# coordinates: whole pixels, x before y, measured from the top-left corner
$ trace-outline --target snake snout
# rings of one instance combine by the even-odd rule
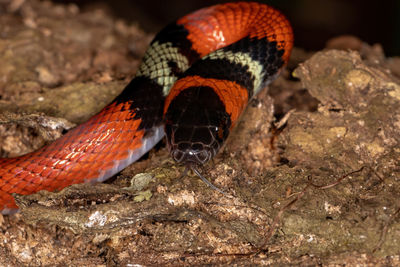
[[[193,164],[193,163],[202,165],[209,161],[212,158],[213,154],[208,147],[205,147],[200,144],[187,144],[182,143],[177,146],[171,148],[171,152],[170,152],[174,160],[179,163],[189,164]]]

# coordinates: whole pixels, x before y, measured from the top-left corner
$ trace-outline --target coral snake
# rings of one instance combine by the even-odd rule
[[[138,159],[148,151],[166,135],[167,145],[172,157],[176,162],[184,164],[198,173],[196,167],[205,163],[215,156],[228,136],[250,99],[275,78],[288,60],[293,44],[293,36],[291,26],[283,14],[270,6],[253,2],[238,2],[217,5],[201,9],[187,15],[168,25],[155,36],[146,53],[135,77],[115,100],[86,122],[76,127],[54,142],[36,151],[16,158],[0,159],[0,210],[5,214],[18,210],[11,193],[30,194],[43,190],[52,191],[59,190],[69,185],[91,181],[104,181]]]

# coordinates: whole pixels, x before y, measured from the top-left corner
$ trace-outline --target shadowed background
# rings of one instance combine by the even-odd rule
[[[330,38],[346,34],[354,35],[370,44],[381,43],[387,56],[395,56],[400,55],[400,1],[396,0],[374,1],[352,0],[265,0],[257,2],[267,3],[279,9],[285,13],[291,22],[294,28],[296,46],[309,50],[317,50],[322,49]],[[54,2],[69,3],[75,3],[83,10],[90,10],[98,7],[106,10],[116,17],[122,18],[130,22],[137,22],[146,31],[155,33],[168,23],[181,16],[199,8],[219,3],[232,2],[223,0],[193,0],[189,1],[175,0],[115,0],[111,1],[103,0],[54,0]]]

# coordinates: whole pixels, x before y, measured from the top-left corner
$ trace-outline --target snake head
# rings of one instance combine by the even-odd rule
[[[201,129],[198,127],[191,128],[185,127],[175,127],[170,125],[166,125],[167,138],[168,142],[168,146],[170,153],[172,157],[176,162],[185,164],[186,165],[197,164],[202,165],[209,161],[217,152],[219,149],[219,145],[217,141],[212,139],[212,134],[206,129]],[[197,132],[206,132],[207,135],[200,136]],[[194,139],[195,136],[202,137],[198,139]]]
[[[223,105],[210,87],[192,87],[184,90],[177,96],[171,102],[165,115],[165,129],[168,147],[171,155],[176,162],[184,164],[192,164],[203,165],[216,155],[216,154],[221,147],[228,135],[231,123],[230,116],[226,113]]]

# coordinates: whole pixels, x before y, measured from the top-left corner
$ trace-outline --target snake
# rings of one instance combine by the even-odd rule
[[[158,32],[150,44],[134,77],[119,95],[108,105],[84,123],[70,130],[60,138],[40,149],[18,157],[0,159],[0,209],[3,214],[9,214],[18,210],[12,194],[28,195],[42,190],[58,191],[70,185],[87,182],[100,182],[104,181],[139,159],[159,142],[165,135],[168,150],[173,160],[192,169],[198,174],[197,168],[205,164],[218,153],[250,100],[261,90],[276,78],[287,63],[293,46],[293,33],[291,25],[283,13],[270,6],[255,2],[233,2],[202,8],[174,21]]]

